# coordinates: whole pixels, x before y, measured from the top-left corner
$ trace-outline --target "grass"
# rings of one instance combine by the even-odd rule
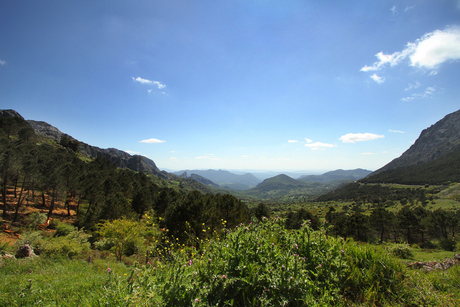
[[[107,282],[107,268],[111,267],[112,270],[126,275],[130,270],[124,264],[110,260],[97,259],[91,263],[82,260],[62,259],[49,259],[37,257],[32,259],[18,260],[3,259],[0,276],[0,306],[96,306],[101,298],[101,292],[105,292],[104,287]]]
[[[0,272],[0,306],[206,306],[420,306],[457,306],[460,295],[456,289],[452,295],[448,294],[450,285],[455,287],[459,276],[458,270],[443,274],[428,275],[408,270],[400,260],[393,257],[383,248],[327,236],[326,228],[315,232],[306,223],[299,231],[288,231],[283,226],[283,220],[266,218],[263,222],[240,225],[231,231],[227,229],[211,239],[202,240],[191,236],[186,245],[172,242],[150,257],[149,262],[144,264],[133,261],[134,265],[127,266],[111,257],[105,259],[97,258],[89,262],[87,256],[78,255],[75,259],[38,257],[26,260],[3,260]],[[96,251],[85,252],[95,255]]]

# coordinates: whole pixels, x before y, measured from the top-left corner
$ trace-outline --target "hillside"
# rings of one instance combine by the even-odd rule
[[[29,120],[25,120],[34,130],[37,135],[51,140],[84,156],[91,158],[104,157],[121,168],[131,169],[132,171],[142,172],[154,175],[164,179],[171,179],[171,175],[168,172],[160,171],[152,160],[146,157],[138,155],[131,155],[123,151],[114,148],[102,149],[77,140],[71,136],[62,132],[57,128],[43,121]],[[0,117],[8,118],[9,117],[15,117],[24,120],[24,118],[17,112],[13,110],[0,110]]]
[[[348,170],[344,170],[341,169],[328,172],[321,175],[311,175],[301,176],[298,180],[306,181],[327,182],[337,181],[350,180],[358,180],[363,178],[372,173],[373,172],[366,170],[362,169]]]
[[[214,170],[210,169],[208,170],[185,170],[173,173],[181,176],[185,173],[189,178],[193,174],[206,178],[223,188],[238,190],[246,190],[256,186],[261,181],[253,175],[249,173],[240,175],[224,170]]]
[[[460,147],[460,110],[447,115],[442,119],[430,127],[422,131],[419,137],[412,146],[399,157],[395,159],[380,169],[371,174],[372,176],[385,171],[429,162],[437,159],[447,154]]]
[[[361,180],[362,182],[385,183],[418,184],[440,184],[449,181],[456,182],[460,181],[460,111],[449,114],[430,127],[422,131],[419,137],[411,147],[398,158],[395,159],[380,169]]]

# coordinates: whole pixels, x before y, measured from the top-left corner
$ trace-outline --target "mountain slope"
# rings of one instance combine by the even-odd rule
[[[190,174],[194,174],[208,179],[222,187],[233,189],[241,190],[250,189],[260,183],[260,180],[253,175],[249,173],[241,175],[235,174],[225,170],[185,170],[174,173],[177,175]]]
[[[135,171],[149,173],[162,178],[170,178],[172,175],[166,172],[160,171],[152,160],[143,156],[137,155],[131,155],[123,151],[113,148],[103,149],[78,141],[69,135],[62,132],[57,128],[43,121],[26,120],[29,126],[33,128],[36,134],[42,137],[50,139],[63,146],[73,150],[77,150],[81,154],[93,158],[100,156],[107,159],[121,168],[126,168]],[[13,110],[0,110],[0,117],[16,117],[24,120],[24,118],[17,112]],[[76,147],[69,146],[70,142]]]
[[[301,176],[298,180],[306,181],[307,182],[311,181],[320,182],[328,182],[348,180],[358,180],[363,178],[372,173],[370,171],[362,169],[348,170],[343,170],[339,169],[334,171],[327,172],[321,175],[313,175]]]
[[[460,110],[447,115],[442,119],[430,127],[422,131],[419,137],[412,146],[399,157],[395,159],[380,169],[370,175],[374,175],[389,170],[428,162],[436,159],[460,147]]]

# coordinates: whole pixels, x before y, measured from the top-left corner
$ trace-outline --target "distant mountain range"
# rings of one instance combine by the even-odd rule
[[[399,157],[373,173],[364,169],[330,171],[320,175],[305,175],[295,179],[285,174],[278,175],[262,180],[251,173],[237,174],[224,170],[188,170],[172,173],[160,170],[151,159],[138,155],[131,155],[125,152],[114,148],[102,149],[77,140],[71,136],[62,132],[57,128],[45,122],[32,120],[27,120],[28,124],[34,129],[36,134],[54,141],[71,150],[78,149],[79,154],[88,157],[95,158],[99,156],[106,158],[121,168],[127,168],[135,171],[148,173],[167,180],[177,180],[183,178],[192,182],[200,182],[202,187],[220,190],[224,189],[237,191],[238,196],[262,199],[295,199],[299,197],[310,197],[338,187],[348,182],[359,181],[365,183],[438,184],[448,182],[460,182],[460,110],[446,116],[430,127],[422,131],[419,137],[411,147]],[[0,110],[0,117],[17,117],[24,120],[20,114],[13,110]]]

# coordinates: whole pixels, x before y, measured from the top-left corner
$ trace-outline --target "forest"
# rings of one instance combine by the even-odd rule
[[[244,201],[228,194],[211,192],[204,186],[190,179],[180,178],[169,180],[116,167],[112,162],[100,157],[92,159],[79,153],[79,143],[63,137],[59,143],[36,135],[22,118],[0,118],[0,174],[2,213],[1,225],[4,232],[17,237],[13,245],[3,235],[0,247],[2,274],[0,305],[28,306],[40,301],[43,305],[82,306],[108,305],[115,306],[319,306],[382,305],[430,305],[440,301],[454,307],[460,298],[460,289],[457,284],[450,293],[446,291],[460,275],[458,267],[442,273],[422,277],[416,272],[409,271],[398,257],[398,251],[409,249],[456,251],[459,246],[455,238],[460,223],[460,210],[452,208],[432,208],[440,192],[451,185],[406,187],[367,183],[352,183],[320,197],[308,205],[299,203],[294,211],[291,207],[275,211],[270,203]],[[36,257],[17,260],[11,255],[20,247],[31,246]],[[61,291],[60,295],[53,294],[53,287]],[[65,278],[69,275],[75,276],[71,282]],[[311,207],[321,207],[323,214]],[[55,285],[46,289],[45,284]]]

